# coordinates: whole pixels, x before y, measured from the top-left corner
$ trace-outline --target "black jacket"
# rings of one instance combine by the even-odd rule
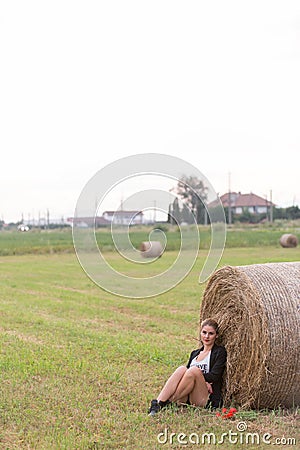
[[[209,372],[203,375],[207,383],[212,383],[213,393],[210,395],[207,406],[208,407],[218,408],[222,406],[223,401],[222,400],[221,387],[222,389],[222,377],[225,367],[226,363],[227,355],[226,349],[222,346],[214,344],[214,345],[211,351]],[[187,364],[187,368],[189,368],[192,361],[204,348],[203,345],[202,347],[191,352],[189,360]]]

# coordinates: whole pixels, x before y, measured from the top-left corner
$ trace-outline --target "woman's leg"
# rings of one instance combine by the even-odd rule
[[[158,397],[157,400],[160,401],[164,402],[170,399],[173,395],[177,389],[178,385],[180,382],[182,378],[188,369],[184,366],[179,366],[173,373],[169,378],[165,384]]]
[[[170,399],[172,401],[182,402],[186,402],[188,397],[191,404],[197,406],[205,406],[207,402],[209,395],[205,380],[203,375],[200,369],[196,367],[192,367],[186,370],[179,383],[176,390]]]

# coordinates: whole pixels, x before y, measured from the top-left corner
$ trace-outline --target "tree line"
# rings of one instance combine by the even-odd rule
[[[171,224],[181,223],[194,224],[210,224],[210,217],[206,209],[205,204],[207,203],[208,189],[199,178],[191,176],[182,176],[178,182],[177,186],[173,190],[177,195],[174,200],[169,206],[168,222]],[[240,214],[236,214],[231,211],[231,223],[239,222],[246,223],[257,223],[265,221],[278,220],[293,220],[300,219],[300,209],[297,205],[284,208],[274,207],[269,208],[266,213],[250,213],[247,209]],[[229,224],[229,208],[224,206],[225,220]],[[214,208],[210,208],[210,214],[213,214]]]

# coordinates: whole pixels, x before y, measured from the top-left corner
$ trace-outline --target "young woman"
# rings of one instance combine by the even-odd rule
[[[217,408],[222,406],[221,386],[223,373],[226,363],[226,351],[224,347],[214,343],[218,335],[218,325],[216,321],[212,319],[207,319],[202,322],[200,330],[200,337],[202,344],[200,348],[192,351],[187,366],[181,366],[176,369],[167,381],[157,398],[151,401],[151,405],[149,409],[149,415],[154,415],[171,402],[175,402],[179,404],[189,404],[197,406]]]

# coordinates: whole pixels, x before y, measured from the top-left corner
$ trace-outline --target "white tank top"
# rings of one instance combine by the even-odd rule
[[[200,361],[197,361],[197,356],[193,359],[190,365],[190,367],[196,366],[197,367],[205,374],[209,372],[210,359],[211,351],[210,351],[205,358]]]

